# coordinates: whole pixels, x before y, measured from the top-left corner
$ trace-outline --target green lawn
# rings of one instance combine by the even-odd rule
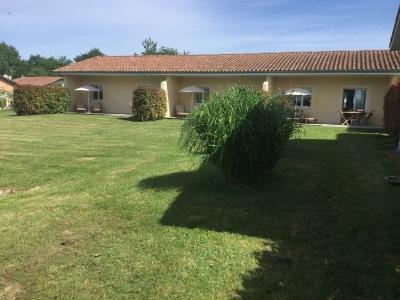
[[[72,114],[17,117],[8,112],[0,112],[0,200],[0,298],[78,298],[87,299],[118,298],[157,299],[161,298],[200,299],[260,298],[269,299],[400,299],[400,188],[383,183],[383,176],[398,172],[398,157],[388,151],[390,139],[378,131],[353,131],[342,128],[306,127],[304,137],[292,142],[269,183],[262,188],[236,189],[226,184],[212,167],[203,166],[198,169],[193,161],[178,149],[177,142],[182,121],[168,120],[146,123],[136,123],[112,117],[76,115]]]

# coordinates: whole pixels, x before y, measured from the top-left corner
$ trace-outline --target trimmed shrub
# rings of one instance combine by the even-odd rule
[[[294,111],[290,99],[286,96],[280,94],[265,96],[262,92],[252,88],[233,87],[226,90],[223,95],[214,95],[210,101],[205,102],[196,108],[185,122],[183,126],[180,141],[181,146],[191,154],[198,155],[204,160],[209,161],[218,167],[222,172],[233,184],[240,185],[261,182],[268,179],[282,154],[290,138],[299,132],[300,126],[293,121]]]
[[[136,121],[151,121],[163,118],[165,116],[167,109],[167,103],[165,91],[159,88],[149,87],[139,87],[134,90],[133,94],[132,107],[132,119]]]
[[[13,105],[15,110],[18,115],[49,114],[58,113],[62,113],[68,111],[70,104],[70,95],[68,89],[58,86],[47,86],[43,87],[37,86],[19,86],[14,91],[14,100]]]
[[[392,85],[385,96],[384,103],[384,121],[385,127],[393,139],[394,146],[397,147],[397,150],[400,151],[400,96],[400,80]]]

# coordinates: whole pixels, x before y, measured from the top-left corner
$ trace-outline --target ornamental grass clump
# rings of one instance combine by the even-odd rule
[[[290,138],[296,135],[301,127],[293,121],[293,109],[287,96],[279,94],[265,96],[261,91],[248,87],[233,87],[228,89],[221,95],[214,95],[211,100],[204,103],[195,109],[191,115],[185,122],[183,126],[180,140],[181,146],[191,154],[198,155],[204,160],[216,165],[231,183],[238,185],[243,185],[265,181],[271,175],[272,171],[282,154]]]

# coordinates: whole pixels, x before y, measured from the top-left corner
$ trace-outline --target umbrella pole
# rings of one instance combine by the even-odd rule
[[[87,109],[87,113],[90,113],[90,106],[89,108],[90,102],[90,92],[88,92],[88,96]]]

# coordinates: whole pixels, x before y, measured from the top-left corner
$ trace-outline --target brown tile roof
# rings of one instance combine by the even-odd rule
[[[15,83],[19,85],[27,85],[40,86],[44,86],[52,84],[58,81],[62,80],[62,77],[48,76],[42,76],[38,77],[22,77],[15,79],[14,80]]]
[[[304,52],[263,53],[249,54],[229,54],[207,55],[175,55],[123,56],[99,56],[66,66],[60,68],[54,71],[57,73],[82,72],[146,73],[238,73],[295,72],[400,72],[400,51],[378,50],[362,50],[360,51],[338,51]]]
[[[16,84],[14,81],[9,79],[2,76],[0,76],[0,81],[1,81],[12,86],[15,86]]]

